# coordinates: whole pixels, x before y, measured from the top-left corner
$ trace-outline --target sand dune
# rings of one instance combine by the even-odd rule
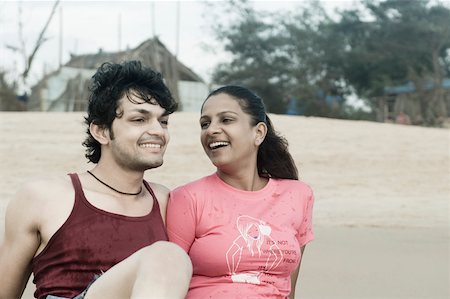
[[[308,283],[301,298],[328,298],[319,280],[314,282],[315,275],[321,278],[318,265],[328,268],[321,261],[321,254],[329,255],[333,239],[332,229],[338,229],[369,232],[377,229],[387,231],[408,231],[403,236],[425,231],[437,232],[432,253],[424,249],[423,256],[438,252],[442,258],[441,269],[430,288],[435,294],[426,298],[448,298],[448,246],[450,175],[449,153],[450,130],[442,129],[306,117],[271,115],[275,126],[289,141],[291,152],[300,170],[301,178],[312,186],[316,197],[314,216],[315,226],[327,239],[317,239],[309,251],[301,274]],[[0,173],[0,214],[2,218],[7,203],[21,186],[29,180],[45,177],[60,176],[73,171],[84,171],[92,167],[84,157],[84,149],[81,144],[85,134],[82,113],[0,113],[1,138],[0,151],[1,164]],[[174,113],[170,121],[171,141],[162,168],[148,171],[146,178],[166,185],[172,188],[215,171],[202,151],[199,141],[198,113]],[[413,283],[411,295],[402,297],[396,293],[377,293],[373,297],[333,291],[333,281],[330,279],[330,294],[337,298],[416,298]],[[437,289],[435,285],[441,277],[444,282]],[[355,267],[353,274],[361,278],[357,271],[365,271]],[[359,242],[349,235],[347,242]],[[3,222],[0,227],[0,238],[3,233]],[[336,288],[343,280],[336,279]],[[405,288],[412,282],[405,280]],[[418,274],[417,280],[426,279]],[[413,272],[415,262],[411,261]],[[351,279],[345,276],[341,279]]]

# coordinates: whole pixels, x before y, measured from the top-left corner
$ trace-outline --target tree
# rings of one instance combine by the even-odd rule
[[[292,14],[290,18],[285,16],[280,21],[283,27],[282,31],[286,38],[285,50],[290,58],[289,68],[287,74],[294,79],[290,84],[291,92],[296,98],[300,99],[300,104],[304,106],[305,115],[313,115],[335,117],[342,117],[344,112],[342,108],[346,97],[351,93],[351,89],[346,85],[341,66],[342,56],[342,41],[335,33],[333,29],[333,22],[319,2],[309,2],[309,6],[305,6],[302,10]],[[325,100],[330,98],[341,99],[341,103],[336,102],[332,105]]]
[[[333,53],[333,44],[328,43],[331,36],[324,33],[330,21],[326,13],[318,2],[313,2],[299,14],[270,14],[254,11],[247,1],[230,1],[228,10],[238,16],[226,25],[216,25],[215,32],[218,40],[224,43],[224,49],[232,55],[232,62],[220,64],[216,69],[212,79],[219,84],[228,84],[232,83],[243,84],[256,91],[265,101],[268,111],[275,113],[286,113],[287,108],[294,101],[295,108],[307,115],[330,116],[341,117],[341,103],[330,104],[325,101],[331,96],[341,99],[342,103],[345,98],[346,90],[340,75],[329,62],[328,55]]]
[[[282,38],[278,37],[276,32],[277,28],[272,24],[265,21],[263,15],[254,11],[246,1],[232,2],[228,9],[237,14],[236,18],[229,27],[224,27],[220,24],[215,28],[218,40],[224,41],[224,50],[230,52],[233,58],[231,62],[219,64],[213,75],[213,80],[220,84],[242,84],[256,91],[259,95],[263,97],[269,111],[281,113],[285,111],[286,103],[287,99],[283,97],[284,75],[282,72],[288,62],[286,54],[278,50]]]
[[[17,99],[15,92],[15,86],[12,86],[14,85],[8,83],[5,79],[5,72],[1,71],[0,72],[0,111],[21,111],[25,110],[25,104]]]
[[[444,96],[442,85],[443,78],[449,75],[450,23],[450,10],[441,5],[431,5],[429,1],[401,1],[397,0],[375,1],[365,0],[363,8],[347,11],[342,13],[340,22],[335,25],[336,34],[342,36],[345,40],[344,75],[350,85],[354,87],[358,95],[366,100],[372,107],[376,107],[376,98],[383,95],[386,86],[401,85],[409,82],[413,83],[419,96],[422,117],[426,124],[434,124],[437,117],[443,116],[446,112],[435,108],[443,106]],[[424,91],[431,86],[431,95]]]
[[[25,45],[25,40],[23,34],[23,22],[21,12],[22,12],[21,3],[17,4],[19,5],[18,30],[19,28],[19,45],[6,45],[7,48],[17,53],[22,56],[24,67],[23,71],[21,72],[18,84],[22,86],[26,91],[28,88],[27,79],[38,51],[44,43],[48,40],[45,36],[48,27],[54,15],[59,4],[60,0],[56,0],[54,3],[50,14],[41,30],[39,35],[30,54],[28,52]]]
[[[215,26],[217,38],[225,45],[224,49],[232,55],[231,62],[218,65],[213,78],[217,83],[226,84],[235,82],[244,84],[257,91],[267,103],[270,112],[283,113],[292,101],[307,115],[352,118],[348,113],[361,114],[345,106],[345,99],[352,93],[364,100],[374,111],[377,107],[379,97],[383,96],[387,87],[414,82],[420,104],[420,116],[426,124],[435,125],[440,117],[447,117],[445,98],[442,82],[443,78],[450,75],[450,10],[443,5],[426,0],[409,1],[395,0],[361,0],[361,5],[352,9],[340,11],[337,19],[330,18],[318,1],[310,1],[303,7],[292,12],[267,15],[253,11],[247,1],[230,1],[229,10],[238,15],[233,21]],[[329,99],[339,99],[330,103]]]

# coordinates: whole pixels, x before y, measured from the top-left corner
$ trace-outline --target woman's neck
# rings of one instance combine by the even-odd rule
[[[263,189],[267,185],[268,179],[264,177],[260,177],[257,171],[251,173],[243,171],[239,172],[241,173],[232,174],[222,171],[218,169],[217,174],[219,178],[229,185],[237,189],[247,191],[257,191]]]

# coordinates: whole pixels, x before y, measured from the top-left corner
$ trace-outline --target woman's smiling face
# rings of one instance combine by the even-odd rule
[[[257,127],[251,125],[251,116],[244,112],[239,104],[239,100],[224,93],[220,93],[209,97],[204,103],[200,119],[201,133],[201,142],[207,155],[215,166],[219,168],[226,167],[244,167],[250,162],[256,161],[258,147],[255,144]]]

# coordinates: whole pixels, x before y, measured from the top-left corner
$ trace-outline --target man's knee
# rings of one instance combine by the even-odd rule
[[[147,265],[154,269],[158,269],[162,272],[170,274],[172,272],[177,273],[178,275],[189,276],[189,279],[192,273],[192,266],[191,261],[189,257],[183,249],[177,245],[171,242],[163,241],[159,241],[140,250],[140,259],[141,266]]]
[[[156,251],[164,253],[169,253],[176,256],[187,257],[187,255],[183,249],[175,243],[167,241],[158,241],[152,244],[144,248],[151,248]]]
[[[171,294],[170,298],[180,298],[186,294],[192,274],[192,266],[188,255],[177,244],[161,241],[141,249],[103,274],[98,280],[93,283],[87,294],[87,298],[130,298],[130,294],[143,294],[149,290],[155,294]]]

